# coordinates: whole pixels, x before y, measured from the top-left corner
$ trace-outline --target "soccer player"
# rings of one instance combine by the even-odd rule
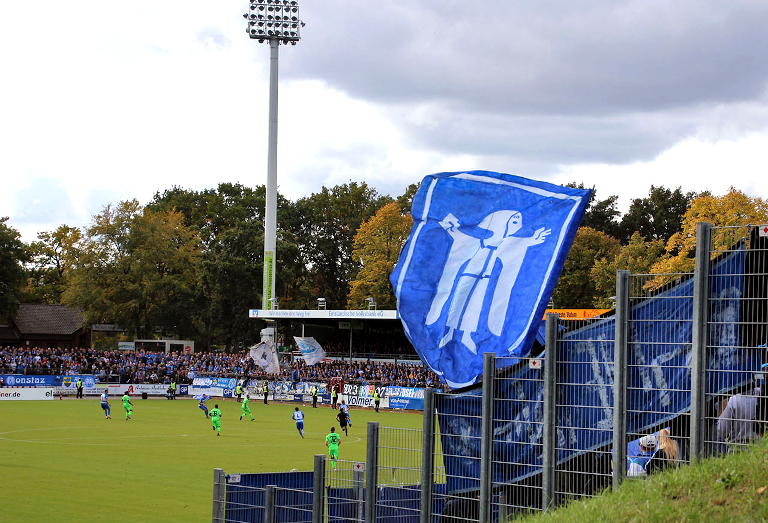
[[[295,410],[292,416],[296,423],[296,427],[303,440],[304,437],[303,432],[304,424],[303,419],[304,421],[304,414],[300,411],[299,407],[295,407]]]
[[[337,470],[336,463],[339,453],[339,447],[341,443],[339,435],[335,433],[335,427],[331,427],[330,432],[326,437],[326,445],[329,450],[329,456],[334,470]]]
[[[219,409],[217,404],[215,404],[215,408],[210,411],[210,417],[212,420],[213,430],[217,431],[217,436],[220,436],[220,417],[223,417],[223,415]]]
[[[342,400],[340,406],[339,404],[339,409],[344,412],[346,416],[346,420],[348,424],[351,428],[352,425],[351,420],[351,418],[349,414],[349,407],[345,402],[345,400]]]
[[[132,414],[132,408],[133,406],[128,393],[126,392],[122,398],[123,405],[126,412],[126,420],[130,420],[130,418]]]
[[[107,398],[108,394],[106,390],[101,394],[100,401],[101,408],[104,410],[105,415],[105,419],[111,419],[111,408]]]
[[[209,419],[209,414],[208,409],[205,403],[208,398],[206,395],[201,395],[200,398],[198,406],[202,411],[203,409],[206,419]]]
[[[340,429],[344,431],[346,436],[348,436],[347,424],[348,424],[347,414],[344,411],[340,410],[339,411],[336,417],[337,421],[338,420],[340,427]]]
[[[250,417],[251,421],[255,421],[252,415],[251,410],[249,406],[249,395],[246,391],[242,399],[242,403],[241,407],[242,413],[240,417],[241,421],[246,414]]]

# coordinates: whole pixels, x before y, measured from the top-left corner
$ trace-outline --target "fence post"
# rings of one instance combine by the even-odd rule
[[[313,489],[312,523],[322,523],[324,518],[324,501],[325,487],[324,483],[325,473],[325,455],[314,455]]]
[[[367,523],[375,523],[377,512],[376,506],[377,498],[378,461],[379,439],[379,422],[368,422],[367,429],[367,449],[366,464],[365,521]]]
[[[432,523],[433,490],[434,478],[433,472],[434,470],[435,426],[434,401],[434,389],[428,388],[425,391],[423,421],[423,431],[422,435],[423,443],[421,481],[421,506],[419,523]]]
[[[694,279],[693,313],[692,318],[691,395],[691,418],[690,422],[691,454],[691,462],[704,457],[705,429],[706,356],[709,289],[708,285],[710,250],[711,229],[712,225],[701,221],[697,226]]]
[[[614,488],[618,487],[626,477],[627,463],[627,426],[626,419],[627,411],[626,396],[627,374],[628,332],[630,281],[630,271],[624,270],[618,270],[616,278],[616,300],[614,356],[613,413],[613,470],[612,483]]]
[[[479,507],[479,522],[488,522],[492,521],[492,464],[493,442],[493,404],[495,373],[495,365],[496,353],[486,352],[484,356],[482,392],[481,449]]]
[[[541,508],[546,511],[553,505],[555,493],[555,479],[556,457],[555,445],[556,439],[556,404],[555,400],[556,382],[558,315],[554,313],[547,313],[546,318],[545,343],[544,382],[543,428],[542,471],[542,495]]]
[[[275,523],[276,520],[275,515],[276,505],[275,501],[276,495],[276,486],[272,485],[267,485],[265,490],[265,494],[264,523]]]
[[[217,467],[214,471],[213,501],[212,523],[222,523],[224,520],[224,515],[226,487],[226,480],[224,470]]]

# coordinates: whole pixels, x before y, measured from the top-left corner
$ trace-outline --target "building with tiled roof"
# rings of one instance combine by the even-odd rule
[[[15,320],[11,321],[0,321],[0,344],[5,346],[54,347],[68,348],[77,347],[91,347],[91,330],[83,327],[82,310],[71,309],[62,305],[28,304],[20,304]]]

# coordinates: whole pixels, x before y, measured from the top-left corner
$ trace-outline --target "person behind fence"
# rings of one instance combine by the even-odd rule
[[[336,461],[339,455],[339,447],[341,443],[340,437],[335,431],[335,427],[332,426],[330,429],[330,433],[326,436],[326,445],[329,450],[329,456],[334,470],[337,470]]]
[[[762,388],[756,386],[752,391],[745,394],[738,394],[729,398],[718,419],[717,426],[718,440],[729,445],[728,451],[732,449],[731,444],[738,445],[746,444],[758,438],[759,434],[756,424],[758,406]]]
[[[627,454],[628,464],[627,476],[631,477],[646,476],[646,467],[653,457],[657,450],[658,444],[657,436],[650,434],[639,439],[639,454],[636,450],[629,449]]]
[[[677,467],[680,463],[680,455],[677,443],[671,436],[671,432],[669,428],[663,428],[658,433],[657,437],[658,445],[657,450],[653,457],[645,467],[646,473],[656,472],[671,467]]]
[[[304,437],[303,431],[304,427],[304,414],[300,410],[298,405],[291,417],[295,420],[296,427],[303,440]]]

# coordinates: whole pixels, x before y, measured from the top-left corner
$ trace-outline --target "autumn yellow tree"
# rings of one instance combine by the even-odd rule
[[[693,200],[683,219],[682,230],[671,237],[666,246],[666,254],[652,266],[652,272],[657,274],[668,273],[693,272],[695,265],[696,230],[698,222],[709,222],[715,227],[725,227],[713,230],[711,242],[712,257],[731,247],[735,241],[743,235],[745,231],[733,229],[733,227],[768,223],[768,202],[758,197],[751,197],[731,186],[728,193],[722,196],[703,195]]]
[[[396,300],[389,281],[389,277],[397,262],[401,249],[408,237],[413,223],[411,215],[402,213],[397,203],[392,202],[383,206],[368,220],[363,223],[354,237],[353,258],[361,267],[355,279],[350,282],[350,291],[348,297],[348,309],[362,309],[366,304],[365,299],[372,296],[379,309],[396,309]]]

